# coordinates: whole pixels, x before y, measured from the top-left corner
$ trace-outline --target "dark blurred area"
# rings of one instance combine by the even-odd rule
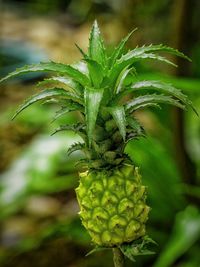
[[[77,152],[67,157],[67,149],[75,140],[80,141],[77,136],[67,132],[52,136],[51,132],[64,122],[77,120],[75,114],[60,119],[50,124],[55,106],[38,104],[28,109],[13,122],[11,118],[18,105],[26,98],[38,90],[33,84],[42,78],[44,74],[39,73],[32,75],[24,75],[0,86],[0,266],[5,267],[87,267],[113,266],[111,251],[107,250],[84,257],[93,247],[87,234],[78,217],[78,206],[75,196],[74,188],[78,185],[78,173],[81,169],[75,165],[82,155]],[[119,40],[137,26],[139,28],[128,43],[129,48],[145,44],[167,44],[182,51],[192,59],[192,63],[175,58],[172,59],[179,67],[175,68],[149,62],[137,64],[137,70],[141,79],[166,80],[187,94],[200,114],[200,1],[196,0],[107,0],[42,0],[20,1],[0,0],[0,77],[22,65],[50,60],[66,63],[71,63],[81,58],[75,44],[79,44],[83,50],[87,50],[89,30],[95,18],[97,19],[109,50],[113,48]],[[181,267],[200,267],[200,120],[192,110],[184,111],[164,106],[162,110],[148,109],[137,114],[138,118],[147,130],[148,137],[128,143],[126,151],[141,170],[144,184],[148,187],[148,205],[152,208],[147,228],[150,237],[157,242],[158,246],[152,248],[156,254],[149,256],[137,257],[136,262],[126,261],[126,266]]]

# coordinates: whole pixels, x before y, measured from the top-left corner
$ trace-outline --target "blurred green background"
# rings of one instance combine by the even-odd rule
[[[61,133],[54,136],[50,136],[53,129],[64,122],[76,120],[76,113],[52,123],[53,110],[57,109],[56,105],[36,105],[28,109],[14,121],[10,121],[14,111],[20,102],[37,90],[32,84],[43,77],[41,73],[33,75],[26,75],[2,85],[0,89],[0,266],[7,267],[93,267],[112,266],[112,253],[108,250],[84,257],[92,248],[91,242],[78,217],[78,207],[73,189],[77,186],[79,166],[75,163],[83,156],[77,152],[67,157],[67,149],[78,137],[69,132]],[[137,31],[128,43],[129,49],[137,45],[163,43],[173,46],[192,58],[192,64],[176,58],[172,59],[180,66],[176,69],[148,62],[136,66],[141,79],[156,79],[168,81],[188,95],[200,114],[200,1],[196,0],[115,0],[110,1],[100,0],[43,0],[15,1],[0,1],[0,78],[20,65],[48,60],[69,63],[79,60],[79,54],[73,43],[78,43],[83,49],[87,49],[88,33],[94,18],[98,20],[108,47],[112,49],[120,39],[134,28],[139,27]],[[200,120],[190,109],[186,112],[164,106],[162,110],[148,109],[137,114],[138,118],[147,130],[148,137],[128,143],[126,150],[142,172],[144,184],[148,186],[148,203],[152,208],[147,226],[149,235],[159,244],[152,248],[156,253],[150,256],[138,257],[135,263],[126,260],[126,266],[181,267],[200,267]]]

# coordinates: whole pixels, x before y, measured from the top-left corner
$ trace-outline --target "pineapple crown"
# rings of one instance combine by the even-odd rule
[[[170,47],[163,45],[151,45],[139,47],[124,53],[124,47],[130,37],[135,31],[135,29],[124,38],[113,51],[111,55],[107,54],[104,44],[97,22],[95,21],[92,27],[89,38],[89,46],[86,54],[78,45],[76,45],[82,56],[82,60],[76,64],[71,65],[52,62],[44,62],[19,68],[9,74],[1,80],[1,82],[21,74],[32,72],[43,71],[57,74],[38,83],[47,88],[26,100],[18,109],[13,118],[14,118],[22,111],[34,103],[40,101],[56,103],[62,107],[56,112],[55,119],[68,113],[74,111],[78,111],[81,115],[82,120],[76,124],[70,125],[63,125],[54,131],[69,130],[74,131],[80,135],[85,143],[74,144],[70,149],[69,153],[81,148],[86,154],[90,154],[88,158],[99,158],[108,151],[107,156],[112,162],[113,156],[109,144],[109,138],[114,135],[113,128],[116,132],[114,142],[116,144],[114,149],[121,155],[123,154],[124,145],[131,139],[144,135],[144,130],[138,121],[134,118],[133,113],[139,109],[150,107],[159,107],[160,103],[169,104],[184,109],[189,105],[195,111],[190,100],[181,91],[170,84],[159,81],[149,80],[151,81],[135,79],[136,81],[127,83],[127,77],[137,77],[136,70],[134,66],[137,61],[149,59],[156,60],[175,66],[175,64],[163,56],[156,54],[159,52],[164,52],[178,56],[188,60],[191,60],[182,53]],[[91,156],[91,150],[96,151],[96,156]],[[145,93],[147,89],[151,89],[154,93]],[[138,96],[138,92],[143,94]],[[133,98],[133,93],[137,94]],[[119,164],[119,160],[114,163]]]

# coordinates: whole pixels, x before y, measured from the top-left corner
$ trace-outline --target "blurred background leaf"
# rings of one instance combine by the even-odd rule
[[[199,239],[200,235],[200,214],[197,208],[192,206],[188,206],[185,210],[177,214],[175,223],[173,229],[172,233],[168,242],[166,245],[165,249],[158,258],[158,259],[154,266],[159,267],[163,267],[170,266],[182,255]]]

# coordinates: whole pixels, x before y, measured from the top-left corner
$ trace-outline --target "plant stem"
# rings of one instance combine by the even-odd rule
[[[120,249],[118,248],[113,248],[113,256],[114,266],[117,267],[124,267],[124,256]]]

